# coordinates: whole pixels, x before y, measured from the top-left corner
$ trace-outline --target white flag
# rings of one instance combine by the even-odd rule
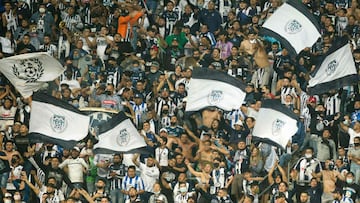
[[[286,2],[281,6],[275,10],[275,11],[265,22],[262,27],[260,31],[261,34],[273,37],[280,41],[283,46],[288,49],[291,53],[295,55],[301,52],[305,47],[310,47],[321,37],[320,30],[320,26],[317,20],[309,10],[300,2],[295,0],[291,0]]]
[[[296,133],[298,129],[297,124],[297,116],[288,108],[282,104],[277,100],[265,100],[262,105],[259,111],[254,128],[253,132],[253,136],[265,142],[269,142],[273,144],[278,145],[285,148],[288,142],[292,136]]]
[[[100,131],[98,137],[99,141],[94,146],[94,152],[102,154],[119,153],[127,153],[140,152],[136,150],[143,150],[146,145],[144,138],[141,136],[131,121],[130,118],[125,115],[124,112],[119,112],[119,113],[106,122],[107,123],[100,127]]]
[[[231,110],[240,108],[245,98],[246,94],[244,90],[246,85],[241,81],[229,75],[224,72],[212,69],[202,68],[195,68],[193,71],[192,77],[189,83],[189,87],[186,108],[186,112],[191,112],[200,110],[206,107],[217,107],[226,111],[231,111]]]
[[[26,98],[32,95],[32,94],[43,86],[45,82],[52,81],[62,74],[65,70],[58,60],[49,55],[45,52],[41,52],[39,53],[35,53],[23,54],[5,58],[0,60],[0,71],[13,85],[20,93],[24,97]]]
[[[311,75],[311,79],[309,80],[308,89],[309,94],[313,95],[316,94],[321,94],[329,91],[335,89],[337,90],[347,85],[351,85],[359,81],[359,77],[357,73],[355,64],[351,50],[350,44],[346,38],[340,38],[334,42],[315,70]]]
[[[79,141],[85,138],[88,134],[90,118],[71,105],[63,101],[57,99],[51,96],[41,93],[34,93],[31,108],[30,121],[29,125],[30,139],[33,142],[42,142],[46,143],[48,142],[58,144],[64,147],[69,148],[75,145]]]

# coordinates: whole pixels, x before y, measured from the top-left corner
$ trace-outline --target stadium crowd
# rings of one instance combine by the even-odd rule
[[[275,38],[259,35],[260,27],[283,2],[279,0],[124,0],[34,0],[0,0],[1,24],[1,58],[33,52],[46,52],[60,61],[67,70],[57,79],[49,83],[41,90],[78,108],[94,107],[127,112],[146,142],[149,154],[94,154],[92,149],[96,139],[96,127],[92,128],[91,135],[73,148],[68,149],[53,143],[33,143],[27,138],[31,108],[31,98],[23,98],[17,93],[16,88],[4,76],[0,75],[0,149],[0,182],[2,202],[50,203],[97,202],[127,203],[138,202],[160,203],[209,202],[213,203],[248,202],[350,203],[360,201],[360,99],[358,83],[319,95],[310,96],[306,93],[310,74],[319,60],[338,37],[347,36],[351,45],[356,67],[359,74],[360,54],[360,9],[358,0],[302,0],[303,4],[315,15],[321,26],[321,38],[313,45],[294,57]],[[208,108],[190,116],[185,113],[188,86],[194,68],[211,68],[226,72],[246,84],[246,96],[243,105],[229,113],[220,109]],[[262,102],[268,99],[277,99],[299,116],[298,131],[292,138],[285,149],[258,141],[252,134]]]

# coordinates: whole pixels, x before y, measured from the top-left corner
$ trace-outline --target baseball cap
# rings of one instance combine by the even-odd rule
[[[75,150],[79,152],[80,152],[80,148],[76,146],[72,148],[74,149],[72,150]]]
[[[310,96],[308,100],[310,103],[316,103],[317,100],[316,99],[314,96]]]
[[[137,92],[134,96],[134,98],[142,98],[142,95],[138,93]]]
[[[151,50],[152,49],[156,51],[158,51],[159,48],[155,45],[151,46]]]
[[[254,88],[255,87],[253,83],[247,83],[247,86]]]
[[[151,64],[151,66],[159,68],[160,65],[159,64],[157,61],[153,61]]]
[[[4,197],[7,198],[8,197],[12,197],[12,194],[7,192],[8,193],[5,193]]]
[[[168,133],[167,129],[165,128],[161,128],[159,132],[164,132]]]

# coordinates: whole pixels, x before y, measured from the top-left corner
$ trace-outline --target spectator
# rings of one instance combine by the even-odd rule
[[[110,185],[110,196],[113,203],[120,203],[124,201],[124,198],[122,193],[121,192],[121,184],[125,176],[126,171],[126,167],[122,162],[123,158],[123,154],[115,154],[113,157],[113,163],[108,166],[108,174],[107,178],[109,179]]]
[[[139,158],[139,154],[136,154],[132,159],[134,164],[138,167],[139,167],[141,173],[141,177],[144,183],[144,188],[145,192],[141,195],[141,199],[145,201],[148,201],[150,197],[154,192],[153,190],[153,186],[159,178],[160,171],[157,165],[158,164],[154,158],[150,156],[147,159],[145,164],[136,160]]]
[[[127,174],[123,180],[122,184],[122,188],[121,192],[125,195],[125,199],[126,201],[133,200],[137,199],[139,195],[143,194],[145,192],[144,188],[145,189],[144,183],[142,178],[136,175],[136,167],[133,165],[128,167]]]
[[[68,175],[71,182],[74,186],[75,187],[82,188],[84,187],[83,183],[84,177],[84,170],[85,172],[88,168],[88,164],[84,161],[84,159],[79,157],[80,151],[81,150],[77,147],[74,147],[71,151],[71,158],[67,159],[60,164],[59,167],[60,168],[68,167]]]
[[[161,188],[159,183],[155,183],[153,186],[153,188],[154,194],[150,196],[149,201],[147,202],[151,203],[155,203],[159,202],[163,203],[167,203],[168,201],[165,195],[161,193]]]

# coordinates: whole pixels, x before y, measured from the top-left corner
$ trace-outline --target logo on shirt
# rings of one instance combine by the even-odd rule
[[[325,70],[328,76],[332,75],[336,70],[337,67],[339,63],[334,59],[333,61],[332,59],[332,61],[328,63],[326,70]]]
[[[208,98],[210,104],[215,105],[222,101],[223,99],[223,92],[220,90],[212,90],[208,97]]]
[[[17,63],[12,66],[13,74],[18,78],[26,81],[26,83],[33,83],[40,79],[44,73],[44,68],[42,62],[37,58],[33,58],[29,59],[26,59],[20,60],[20,63]]]
[[[130,135],[128,131],[126,130],[128,129],[122,129],[121,131],[120,129],[119,136],[117,138],[117,142],[120,146],[124,146],[128,144],[130,139]]]
[[[285,32],[289,34],[295,34],[301,31],[302,30],[302,26],[297,20],[293,19],[289,21],[288,21],[285,26]]]
[[[272,134],[275,136],[279,135],[281,131],[281,130],[285,124],[285,122],[279,119],[276,119],[272,124]]]
[[[57,115],[53,115],[50,120],[51,127],[54,132],[59,133],[63,132],[66,129],[67,125],[67,121],[65,117],[66,116]]]

